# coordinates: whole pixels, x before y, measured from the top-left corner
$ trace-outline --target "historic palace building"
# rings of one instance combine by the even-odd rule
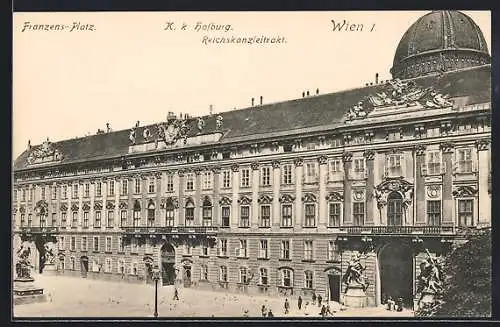
[[[101,131],[96,135],[30,146],[15,160],[12,204],[14,251],[23,245],[31,248],[32,262],[40,272],[83,278],[113,279],[127,282],[150,283],[152,266],[159,265],[165,285],[173,284],[217,290],[292,296],[318,294],[335,301],[342,301],[345,287],[342,278],[354,254],[359,255],[366,283],[367,305],[380,304],[384,296],[401,297],[410,304],[416,293],[420,265],[429,253],[439,255],[449,251],[452,243],[461,238],[463,227],[490,226],[491,141],[491,59],[481,30],[467,15],[456,11],[435,11],[425,15],[410,26],[397,47],[391,71],[394,79],[371,83],[359,88],[328,94],[304,94],[300,99],[262,105],[262,99],[252,100],[252,107],[200,117],[179,116],[170,112],[165,122],[119,131]]]

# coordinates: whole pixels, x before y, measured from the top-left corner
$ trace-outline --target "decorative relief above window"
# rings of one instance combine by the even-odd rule
[[[103,207],[102,202],[95,202],[94,205],[94,210],[101,210]]]
[[[280,196],[279,201],[281,203],[293,203],[295,199],[295,197],[289,194],[284,194]]]
[[[308,193],[306,194],[302,197],[302,201],[305,202],[316,202],[316,196],[314,194]]]
[[[326,196],[326,200],[330,202],[335,202],[339,201],[339,202],[343,201],[344,198],[342,193],[338,192],[331,192]]]
[[[228,197],[224,196],[219,200],[219,204],[222,205],[231,205],[232,201],[232,199]]]
[[[453,192],[453,196],[458,197],[474,197],[476,196],[478,191],[475,187],[469,186],[457,186]]]
[[[162,198],[160,206],[160,208],[164,209],[169,208],[178,208],[178,202],[177,198],[173,197],[170,197],[166,198]]]
[[[441,186],[439,185],[431,185],[427,186],[427,196],[430,198],[440,198],[441,196]]]
[[[242,195],[238,201],[239,204],[246,205],[250,204],[252,201],[253,200],[249,197],[245,195]]]
[[[262,195],[258,198],[258,203],[261,204],[271,204],[272,202],[272,197],[266,194]]]
[[[387,199],[388,195],[392,192],[399,192],[403,197],[403,204],[406,206],[410,205],[413,199],[414,185],[401,178],[388,178],[383,182],[376,186],[374,192],[374,196],[377,201],[377,205],[379,209],[383,207],[387,204]]]

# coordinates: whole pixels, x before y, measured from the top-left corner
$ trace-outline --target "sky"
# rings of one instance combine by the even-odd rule
[[[207,115],[211,105],[214,113],[251,106],[251,97],[257,100],[262,96],[264,104],[300,98],[304,91],[327,93],[364,86],[368,82],[374,82],[375,74],[379,72],[379,80],[389,79],[394,53],[403,33],[427,11],[362,11],[354,12],[315,12],[109,12],[79,13],[14,13],[13,25],[13,159],[27,148],[28,140],[34,145],[42,143],[47,137],[53,142],[93,134],[99,129],[105,129],[108,122],[113,130],[130,129],[139,119],[141,126],[166,120],[167,112]],[[209,37],[264,37],[281,40],[281,43],[225,44],[202,43]],[[472,18],[481,29],[491,52],[491,13],[487,11],[462,11]],[[350,31],[332,31],[332,21],[363,25],[362,30]],[[220,26],[224,28],[229,25],[227,32],[210,30],[210,26]],[[195,31],[197,23],[208,26],[208,30]],[[67,26],[63,30],[49,29],[51,24]],[[176,30],[169,29],[167,22],[173,22]]]

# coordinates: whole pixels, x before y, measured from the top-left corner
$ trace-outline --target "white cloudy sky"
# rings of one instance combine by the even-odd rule
[[[373,80],[377,71],[381,80],[389,79],[394,52],[402,35],[411,24],[426,12],[366,12],[296,12],[158,13],[14,13],[13,78],[13,154],[14,158],[25,150],[28,140],[33,144],[40,144],[47,136],[53,141],[93,134],[108,122],[114,130],[130,128],[138,119],[143,124],[163,121],[168,111],[198,115],[208,114],[210,105],[218,112],[250,106],[250,98],[263,96],[266,103],[298,98],[304,90],[314,91],[318,88],[323,93],[357,87]],[[231,24],[233,29],[227,36],[284,36],[288,43],[279,45],[205,45],[201,43],[203,36],[211,33],[188,31],[167,32],[163,30],[166,21],[194,25],[198,22],[206,23]],[[26,22],[32,24],[93,24],[96,30],[92,32],[38,31],[21,32]],[[464,11],[480,26],[491,50],[491,16],[489,11]],[[331,19],[364,25],[364,32],[331,32]],[[375,24],[373,32],[367,31]]]

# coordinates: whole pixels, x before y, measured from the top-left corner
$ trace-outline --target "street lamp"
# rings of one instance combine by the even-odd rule
[[[157,318],[158,316],[158,309],[157,305],[158,301],[158,282],[160,278],[160,271],[157,265],[156,264],[153,268],[152,273],[152,278],[155,282],[155,306],[154,317]]]

